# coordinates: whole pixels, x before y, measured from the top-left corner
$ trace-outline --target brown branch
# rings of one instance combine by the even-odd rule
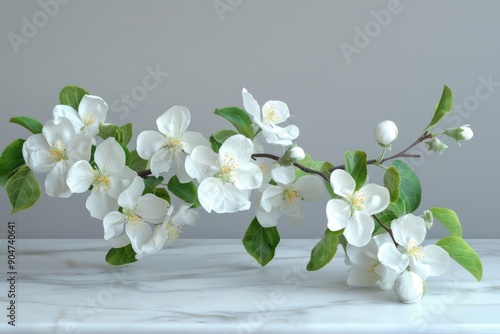
[[[389,160],[397,158],[411,158],[409,157],[418,158],[422,157],[418,154],[407,154],[406,152],[408,151],[425,140],[426,140],[432,137],[432,134],[428,134],[426,133],[420,137],[413,143],[408,147],[402,151],[392,156],[385,158],[378,163],[382,164]],[[345,165],[339,165],[329,169],[330,172],[335,170],[338,169],[345,169]],[[373,164],[377,163],[377,159],[372,159],[367,161],[367,165]]]
[[[149,170],[145,170],[143,171],[137,172],[138,176],[142,178],[146,178],[150,175],[152,174],[151,169],[147,169]]]
[[[381,227],[388,232],[396,247],[400,246],[399,245],[396,241],[393,235],[392,230],[383,224],[379,218],[375,215],[371,216],[376,220]]]
[[[304,166],[298,163],[294,162],[293,165],[303,171],[310,174],[314,174],[319,176],[326,180],[327,182],[331,182],[328,176],[321,172]],[[281,158],[277,156],[272,154],[264,153],[255,153],[257,154],[252,154],[252,158],[254,159],[259,158],[268,158],[277,161]]]

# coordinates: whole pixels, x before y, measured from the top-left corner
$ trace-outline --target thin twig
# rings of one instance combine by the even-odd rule
[[[377,221],[380,226],[388,232],[396,247],[400,246],[399,245],[396,241],[394,237],[391,229],[384,225],[386,224],[382,223],[380,219],[374,215],[373,214],[373,218]]]
[[[330,182],[330,180],[328,176],[321,172],[304,166],[298,163],[294,162],[293,165],[303,171],[310,174],[315,174],[321,177],[328,182]],[[281,158],[277,156],[272,154],[264,153],[255,153],[257,154],[252,154],[252,158],[254,159],[259,158],[268,158],[277,161]]]

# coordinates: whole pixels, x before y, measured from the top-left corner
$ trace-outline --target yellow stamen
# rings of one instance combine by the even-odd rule
[[[290,189],[285,189],[283,193],[283,199],[287,204],[289,206],[296,205],[294,206],[298,205],[298,200],[303,198],[297,193],[297,191]]]
[[[275,107],[268,104],[269,105],[265,105],[262,110],[263,114],[263,119],[264,123],[269,123],[274,124],[278,122],[279,120],[279,116],[277,115],[277,111]]]
[[[364,204],[367,200],[366,196],[364,195],[363,191],[357,191],[352,195],[348,195],[347,198],[350,202],[351,206],[357,210],[363,210],[367,208],[368,207]]]

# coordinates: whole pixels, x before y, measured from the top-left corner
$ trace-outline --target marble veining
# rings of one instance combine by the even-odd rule
[[[404,305],[398,302],[393,292],[374,289],[350,289],[346,284],[347,269],[341,248],[330,265],[317,272],[307,272],[305,268],[312,248],[318,241],[309,239],[281,240],[274,260],[262,269],[245,251],[239,240],[227,239],[179,240],[158,254],[146,257],[134,264],[117,268],[107,265],[104,260],[108,247],[104,240],[39,240],[17,240],[17,312],[16,327],[8,326],[6,318],[6,293],[8,289],[3,276],[0,286],[2,317],[0,333],[218,333],[222,334],[261,333],[500,333],[500,240],[469,240],[483,260],[484,278],[480,283],[455,263],[445,275],[428,279],[428,292],[419,304]],[[6,257],[5,243],[0,243],[3,262]]]

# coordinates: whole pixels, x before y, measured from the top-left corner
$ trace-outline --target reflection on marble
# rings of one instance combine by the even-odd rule
[[[349,289],[345,283],[347,270],[341,248],[335,258],[328,266],[317,272],[306,272],[305,267],[311,250],[317,240],[281,240],[274,260],[262,269],[245,251],[239,240],[180,240],[158,254],[144,258],[135,264],[119,268],[109,267],[104,260],[108,245],[102,240],[17,240],[17,319],[15,328],[7,325],[6,315],[6,286],[4,278],[0,287],[2,317],[0,333],[219,333],[438,333],[500,333],[500,240],[475,240],[469,241],[480,255],[484,265],[484,280],[477,283],[472,276],[455,264],[446,275],[428,280],[428,292],[420,303],[408,305],[399,303],[393,292],[374,289]],[[5,258],[5,243],[1,243],[2,263]]]

